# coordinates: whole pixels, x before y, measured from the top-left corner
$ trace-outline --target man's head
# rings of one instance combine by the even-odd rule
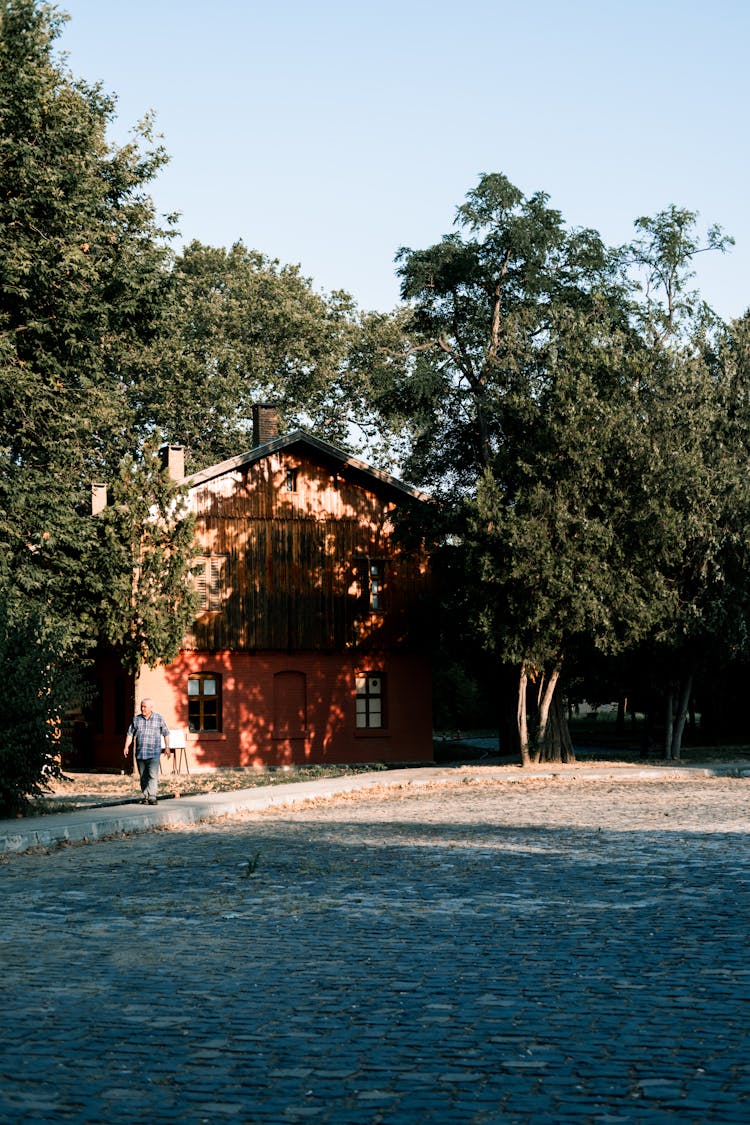
[[[140,709],[141,714],[145,719],[149,718],[153,711],[152,700],[149,696],[141,700]]]

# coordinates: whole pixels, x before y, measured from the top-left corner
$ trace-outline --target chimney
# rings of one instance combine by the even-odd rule
[[[252,410],[253,432],[253,448],[279,437],[278,409],[272,404],[254,404]]]
[[[91,488],[91,512],[92,516],[97,515],[105,509],[107,505],[107,483],[92,483]]]
[[[180,481],[185,477],[184,466],[184,447],[180,445],[170,445],[161,446],[160,452],[163,466],[167,469],[169,477],[174,481]]]

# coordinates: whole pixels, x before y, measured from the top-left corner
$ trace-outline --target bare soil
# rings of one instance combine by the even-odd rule
[[[159,790],[161,799],[215,792],[225,792],[261,786],[277,785],[326,777],[346,776],[386,768],[381,766],[319,766],[273,769],[238,767],[179,774],[173,771],[172,760],[163,759]],[[48,794],[29,805],[28,816],[129,802],[140,798],[138,775],[67,770],[64,779],[51,781]],[[553,770],[558,776],[575,771],[579,783],[581,771],[604,769],[622,770],[624,781],[635,767],[663,767],[666,776],[677,765],[721,769],[722,773],[741,773],[750,769],[750,751],[719,747],[690,751],[681,762],[639,759],[638,755],[587,751],[582,751],[576,764],[542,763],[537,769],[544,771]],[[464,771],[489,782],[513,781],[516,786],[523,776],[517,763],[487,756],[482,760],[455,761],[450,768],[456,770],[457,781]],[[529,778],[529,782],[540,784],[540,779]]]

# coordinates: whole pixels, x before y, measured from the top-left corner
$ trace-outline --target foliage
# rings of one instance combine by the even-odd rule
[[[559,662],[564,638],[594,611],[603,614],[601,593],[592,589],[590,599],[582,601],[578,587],[581,571],[589,567],[602,502],[578,448],[582,434],[601,458],[595,417],[608,417],[608,398],[618,378],[606,356],[609,334],[627,334],[627,317],[612,261],[595,232],[585,230],[569,232],[542,192],[527,199],[502,175],[484,176],[456,215],[460,230],[426,251],[401,250],[399,257],[403,297],[411,302],[412,361],[396,389],[414,420],[414,451],[407,470],[437,492],[465,544],[472,544],[469,568],[485,582],[480,613],[491,648],[502,661],[512,660],[527,668],[536,663]],[[563,542],[568,551],[565,567],[558,564]],[[586,402],[588,389],[600,393],[596,401]],[[592,355],[584,374],[578,363]]]
[[[727,381],[720,376],[715,354],[720,325],[688,286],[694,254],[730,244],[718,227],[699,240],[695,213],[673,208],[636,224],[638,235],[630,247],[609,251],[590,230],[569,230],[541,192],[527,198],[502,175],[483,176],[456,215],[458,230],[424,251],[402,250],[398,256],[403,296],[410,303],[409,343],[380,403],[387,412],[412,418],[413,446],[406,473],[440,498],[444,534],[464,546],[465,581],[478,587],[471,617],[501,669],[510,662],[520,669],[519,738],[527,741],[527,683],[536,683],[538,732],[543,745],[550,713],[562,722],[557,689],[562,670],[576,652],[624,653],[645,646],[676,658],[688,642],[700,646],[737,605],[737,578],[747,529],[744,476],[739,470],[747,448],[745,436],[727,431]]]
[[[238,243],[226,250],[191,242],[174,261],[159,334],[128,391],[143,433],[155,425],[185,447],[188,472],[231,456],[249,445],[249,422],[254,402],[275,401],[287,426],[305,423],[330,440],[345,441],[350,404],[344,384],[346,360],[356,326],[352,300],[344,293],[318,294],[296,266],[284,265]]]
[[[194,554],[194,518],[184,509],[184,492],[169,478],[156,445],[147,445],[140,456],[126,455],[112,488],[111,504],[95,520],[99,537],[96,572],[97,592],[99,596],[99,636],[120,651],[123,666],[137,674],[143,662],[152,667],[175,658],[196,611],[196,596],[189,580]]]
[[[643,216],[635,221],[637,235],[630,244],[620,249],[621,262],[630,273],[632,283],[640,298],[633,308],[641,329],[650,343],[657,346],[684,333],[689,341],[694,336],[696,325],[716,323],[716,317],[697,292],[688,286],[694,275],[693,263],[697,254],[709,251],[725,252],[735,241],[716,224],[709,228],[702,243],[697,230],[698,213],[673,205],[651,217]]]
[[[23,809],[31,798],[40,796],[51,779],[60,777],[60,755],[62,747],[62,715],[75,699],[78,684],[72,673],[59,667],[56,653],[41,639],[38,621],[30,613],[21,619],[11,620],[4,597],[0,602],[0,666],[4,688],[4,705],[0,713],[0,815],[10,815]]]
[[[647,446],[648,462],[641,471],[651,567],[669,594],[665,610],[641,651],[643,661],[651,664],[653,693],[663,696],[665,756],[678,758],[694,677],[713,661],[726,659],[738,641],[737,621],[747,604],[748,493],[745,466],[747,462],[747,419],[736,404],[737,378],[728,380],[719,356],[726,330],[690,285],[695,255],[708,250],[724,251],[733,242],[716,226],[699,238],[696,213],[673,206],[651,218],[636,221],[637,237],[621,256],[632,272],[634,319],[644,345],[634,395]]]
[[[556,309],[585,307],[594,297],[606,305],[611,269],[601,240],[592,230],[566,231],[560,213],[547,206],[547,196],[540,192],[527,199],[502,175],[483,176],[456,215],[460,230],[424,251],[400,250],[398,258],[403,298],[411,304],[412,364],[400,388],[404,413],[412,417],[415,443],[410,469],[421,473],[432,488],[446,479],[451,490],[462,486],[472,492],[478,475],[503,454],[503,417],[507,398],[528,386],[539,370],[539,357],[547,346]]]
[[[60,650],[79,653],[91,642],[91,619],[83,602],[85,561],[92,534],[87,520],[89,481],[105,478],[132,442],[132,428],[123,390],[128,370],[152,331],[162,295],[167,254],[151,201],[143,190],[165,160],[159,146],[141,152],[140,143],[150,144],[150,125],[143,124],[132,143],[116,149],[107,144],[105,130],[114,113],[114,100],[98,87],[75,80],[52,53],[63,19],[51,6],[31,0],[2,0],[0,7],[0,572],[12,592],[10,611],[15,616],[34,604],[44,635],[55,635]]]

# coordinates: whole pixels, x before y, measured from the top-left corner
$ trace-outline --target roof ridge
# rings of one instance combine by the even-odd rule
[[[297,443],[303,443],[355,470],[369,476],[416,499],[425,500],[430,499],[427,494],[392,475],[342,450],[328,442],[313,436],[303,429],[298,429],[286,435],[276,437],[245,452],[184,477],[180,483],[190,489],[221,475],[257,461],[273,453]]]

